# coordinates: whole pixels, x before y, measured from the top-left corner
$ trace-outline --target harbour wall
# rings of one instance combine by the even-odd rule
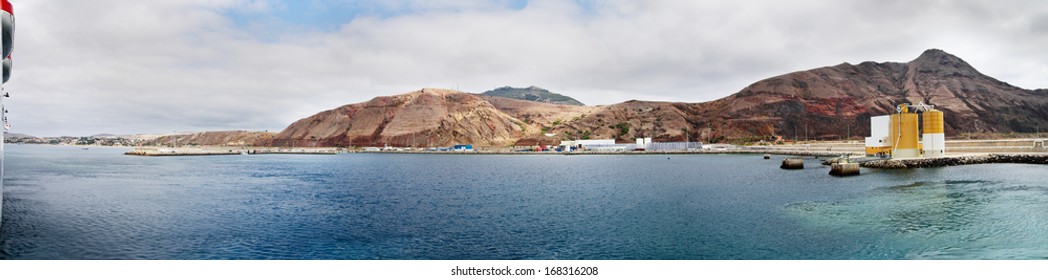
[[[1043,164],[1048,164],[1048,154],[988,154],[986,155],[971,155],[936,158],[900,159],[871,161],[861,163],[861,167],[887,169],[902,169],[951,166],[975,164],[1002,163]]]

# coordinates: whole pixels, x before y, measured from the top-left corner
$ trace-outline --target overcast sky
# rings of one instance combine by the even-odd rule
[[[928,48],[938,48],[963,58],[984,73],[1025,89],[1048,88],[1048,6],[1042,1],[577,1],[422,0],[380,1],[152,0],[148,1],[14,0],[16,19],[14,73],[6,88],[13,96],[5,101],[14,132],[40,136],[153,133],[237,129],[279,131],[294,121],[320,111],[381,96],[399,94],[426,87],[455,88],[469,92],[481,92],[501,86],[540,86],[592,105],[619,103],[630,99],[695,102],[708,101],[727,96],[762,78],[841,63],[910,61]]]

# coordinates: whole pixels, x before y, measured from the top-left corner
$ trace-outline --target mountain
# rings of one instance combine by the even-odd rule
[[[700,119],[719,119],[734,123],[731,128],[759,135],[755,128],[772,126],[777,134],[792,138],[833,138],[844,136],[869,134],[869,116],[893,113],[897,104],[922,102],[934,105],[945,113],[945,134],[952,135],[974,131],[996,133],[1019,132],[1035,132],[1040,127],[1048,127],[1048,94],[1043,90],[1032,91],[1019,88],[982,74],[960,58],[937,49],[926,50],[915,60],[905,63],[884,63],[864,62],[857,65],[845,64],[791,73],[759,81],[730,96],[703,104]]]
[[[570,97],[548,91],[548,90],[532,86],[525,88],[517,88],[506,86],[482,93],[481,95],[488,96],[502,97],[515,99],[564,105],[585,106],[584,104]]]
[[[931,49],[907,63],[886,62],[882,63],[866,62],[855,65],[845,63],[833,66],[795,72],[765,79],[752,84],[736,93],[714,101],[702,103],[668,103],[650,102],[642,103],[656,113],[660,110],[678,111],[683,114],[684,124],[672,115],[665,115],[660,126],[648,120],[654,138],[666,140],[681,139],[677,130],[688,129],[688,139],[767,139],[775,134],[790,139],[856,139],[869,134],[870,117],[894,112],[896,104],[905,103],[916,104],[920,102],[934,105],[945,113],[945,134],[950,135],[973,132],[992,133],[1035,132],[1048,127],[1048,90],[1025,90],[982,74],[960,58],[938,49]],[[599,123],[586,125],[581,129],[600,129]],[[607,107],[624,106],[627,102]]]
[[[24,134],[16,133],[3,132],[4,134],[4,138],[6,139],[25,138],[36,138],[36,137]]]
[[[933,48],[910,62],[865,62],[855,65],[846,63],[776,76],[753,83],[736,93],[714,101],[699,103],[632,101],[602,106],[582,106],[555,104],[551,98],[535,98],[507,93],[523,90],[549,92],[538,88],[516,89],[505,87],[477,95],[444,89],[426,89],[394,96],[377,97],[367,102],[346,105],[296,121],[266,144],[256,141],[256,145],[321,146],[444,146],[457,143],[498,146],[506,146],[523,139],[527,142],[546,142],[555,140],[613,138],[623,142],[632,142],[635,137],[652,137],[656,141],[709,141],[770,139],[777,135],[789,139],[858,139],[869,134],[870,117],[894,112],[896,104],[921,102],[934,105],[945,113],[945,131],[948,136],[971,132],[995,133],[1032,132],[1048,129],[1048,89],[1025,90],[982,74],[960,58]]]
[[[377,97],[367,102],[346,105],[296,121],[273,138],[274,146],[384,146],[444,146],[460,143],[500,146],[511,144],[525,135],[540,132],[536,127],[501,111],[481,96],[452,90],[429,88],[394,96]]]

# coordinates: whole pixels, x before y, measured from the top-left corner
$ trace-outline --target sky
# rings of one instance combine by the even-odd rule
[[[428,88],[448,88],[477,93],[503,86],[536,86],[573,97],[589,105],[613,104],[629,100],[704,102],[728,96],[759,80],[791,72],[844,63],[912,61],[926,49],[937,48],[961,57],[985,74],[1026,89],[1048,88],[1048,6],[1042,1],[775,1],[405,0],[380,1],[178,0],[124,1],[14,0],[16,27],[12,78],[5,86],[12,97],[4,100],[13,132],[39,136],[157,133],[220,130],[280,131],[294,121],[341,105]]]

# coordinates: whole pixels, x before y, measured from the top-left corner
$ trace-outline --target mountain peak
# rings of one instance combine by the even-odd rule
[[[570,97],[554,93],[548,90],[534,86],[530,86],[526,88],[516,88],[508,86],[504,86],[499,88],[482,93],[482,95],[489,96],[493,96],[524,100],[542,102],[556,104],[567,105],[584,106],[584,104]]]
[[[937,73],[946,76],[951,76],[974,77],[980,74],[976,69],[962,59],[956,56],[939,49],[930,49],[925,51],[917,58],[908,64],[914,66],[917,71],[923,73]]]
[[[940,49],[938,49],[932,48],[934,49],[929,49],[924,51],[920,56],[921,57],[935,57],[948,56],[957,57],[944,51]]]
[[[959,57],[939,49],[930,49],[925,51],[917,58],[910,63],[941,65],[958,67],[972,68],[969,64]]]

